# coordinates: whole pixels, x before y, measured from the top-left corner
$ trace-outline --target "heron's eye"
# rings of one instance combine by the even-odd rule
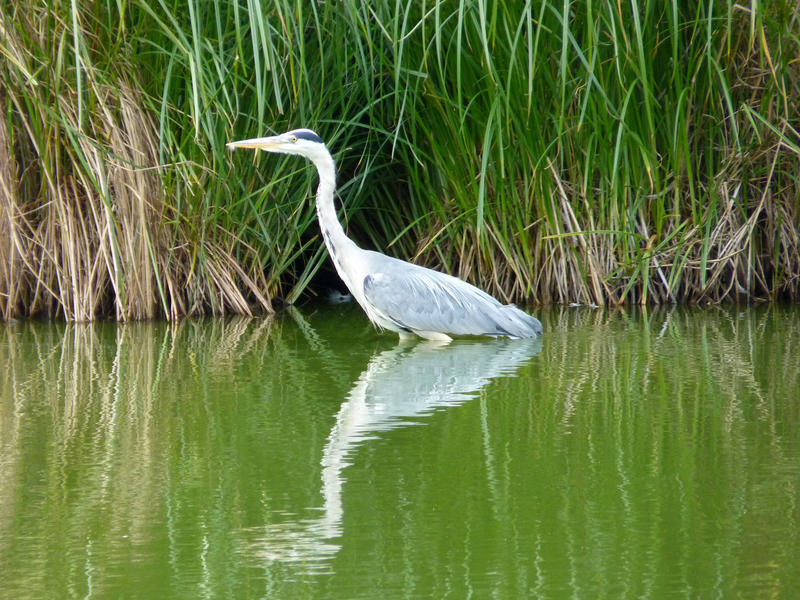
[[[295,143],[299,140],[298,139],[296,136],[292,136],[291,138],[291,142],[294,143]]]

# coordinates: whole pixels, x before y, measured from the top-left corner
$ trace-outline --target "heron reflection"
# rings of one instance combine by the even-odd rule
[[[321,491],[324,505],[312,509],[317,516],[303,518],[292,515],[285,521],[250,530],[244,552],[260,561],[301,562],[308,571],[325,571],[327,562],[339,549],[338,539],[342,534],[343,513],[342,494],[345,481],[343,470],[353,462],[359,445],[391,429],[419,423],[421,418],[438,409],[459,405],[474,397],[493,379],[511,376],[541,350],[541,338],[529,338],[488,341],[458,341],[448,344],[429,342],[401,345],[375,355],[358,378],[338,412],[322,454]]]

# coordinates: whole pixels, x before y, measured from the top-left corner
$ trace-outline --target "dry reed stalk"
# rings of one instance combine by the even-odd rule
[[[98,67],[91,63],[99,43],[95,31],[73,31],[89,13],[72,13],[70,23],[55,7],[0,15],[2,59],[10,68],[0,80],[0,97],[10,116],[0,124],[0,319],[43,313],[79,322],[113,314],[118,320],[147,319],[162,316],[172,320],[190,314],[237,312],[251,315],[254,307],[271,312],[264,272],[256,259],[246,272],[235,260],[243,245],[230,233],[214,222],[196,227],[170,205],[162,182],[167,168],[159,165],[159,133],[138,85],[130,80],[136,69],[120,60]],[[76,62],[64,61],[51,41],[63,33],[72,45]],[[8,135],[7,122],[14,126],[14,136]],[[210,237],[197,236],[196,231],[211,232]],[[203,181],[192,181],[188,183],[202,188]]]
[[[22,258],[23,252],[20,247],[24,242],[20,240],[17,232],[15,199],[18,195],[16,183],[17,175],[17,166],[13,156],[9,150],[11,145],[5,119],[0,119],[0,319],[7,320],[16,313],[15,308],[21,301],[20,297],[24,287],[24,267]]]

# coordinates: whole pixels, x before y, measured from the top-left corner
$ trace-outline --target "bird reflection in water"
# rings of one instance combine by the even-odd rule
[[[311,510],[319,510],[319,516],[304,518],[288,515],[286,521],[247,530],[243,553],[256,561],[299,563],[307,572],[325,573],[328,569],[328,561],[339,550],[343,519],[342,491],[345,480],[342,471],[353,462],[357,447],[381,433],[396,428],[419,423],[419,419],[438,409],[459,405],[473,398],[493,379],[511,376],[541,350],[541,338],[484,341],[464,340],[447,343],[433,341],[403,344],[375,355],[361,374],[338,411],[321,459],[321,489],[324,505]]]

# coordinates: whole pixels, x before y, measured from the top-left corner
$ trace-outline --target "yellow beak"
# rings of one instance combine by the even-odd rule
[[[227,143],[227,147],[231,150],[234,150],[238,148],[249,149],[270,150],[278,147],[285,141],[279,136],[269,136],[271,137],[255,138]]]

